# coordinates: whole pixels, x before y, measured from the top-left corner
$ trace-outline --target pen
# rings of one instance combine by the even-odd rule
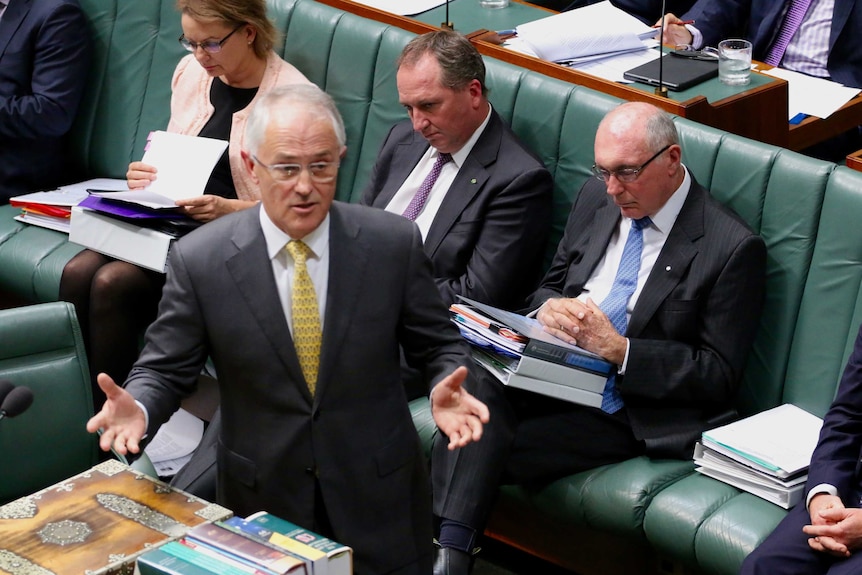
[[[505,29],[507,30],[502,30],[496,31],[497,34],[502,37],[507,36],[515,36],[518,32],[514,29]]]
[[[675,22],[671,22],[668,24],[674,25],[678,25],[682,26],[687,25],[691,25],[695,23],[695,20],[685,20],[683,21]],[[658,24],[657,24],[652,26],[652,28],[658,28],[662,25]]]

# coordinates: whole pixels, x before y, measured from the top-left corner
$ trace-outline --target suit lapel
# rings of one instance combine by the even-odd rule
[[[374,201],[373,205],[382,209],[386,207],[413,170],[429,146],[428,141],[414,131],[411,140],[398,144],[393,152],[391,163],[391,174],[386,180],[384,187]]]
[[[587,234],[578,234],[586,244],[582,249],[584,254],[581,260],[581,265],[575,266],[578,274],[566,280],[567,289],[565,296],[574,297],[581,293],[585,284],[594,273],[597,266],[604,256],[611,238],[617,227],[621,216],[619,209],[606,193],[602,191],[607,200],[603,205],[596,210],[591,220],[591,231]]]
[[[855,2],[852,0],[835,0],[829,42],[829,52],[831,53],[837,39],[843,30],[854,7]]]
[[[31,0],[11,0],[7,6],[0,23],[0,58],[3,55],[13,35],[13,32],[20,26],[31,7]]]
[[[258,208],[249,209],[250,216],[241,224],[236,226],[233,239],[236,251],[226,259],[226,267],[239,291],[246,301],[254,319],[271,344],[274,351],[284,365],[291,379],[298,381],[304,381],[298,358],[295,351],[286,319],[281,311],[282,305],[272,273],[271,263],[267,255],[266,243],[258,221]]]
[[[329,269],[329,277],[318,381],[315,396],[315,402],[319,401],[326,392],[331,378],[330,366],[336,364],[338,354],[352,318],[352,310],[356,309],[358,297],[361,292],[359,282],[365,275],[370,247],[365,245],[365,241],[361,236],[361,225],[354,219],[348,218],[338,202],[333,202],[330,212]]]
[[[693,181],[689,194],[642,290],[632,314],[626,334],[636,337],[648,323],[661,303],[665,301],[672,290],[681,280],[698,250],[696,243],[704,234],[704,205],[707,192]]]

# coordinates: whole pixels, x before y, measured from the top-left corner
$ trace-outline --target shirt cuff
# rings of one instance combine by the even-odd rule
[[[630,346],[630,342],[629,338],[625,338],[626,340],[626,349],[623,363],[618,367],[617,374],[621,375],[625,375],[627,364],[629,358]]]
[[[833,496],[838,496],[837,488],[829,484],[823,483],[812,488],[808,493],[806,500],[806,509],[809,507],[810,503],[814,496],[824,493],[829,494]]]
[[[700,50],[703,46],[703,38],[702,34],[699,29],[698,29],[692,25],[685,25],[686,29],[692,34],[692,39],[691,46],[695,49]]]
[[[147,408],[139,401],[135,399],[135,402],[143,412],[145,419],[145,432],[141,440],[146,439],[148,434],[147,432],[149,428],[149,417]]]

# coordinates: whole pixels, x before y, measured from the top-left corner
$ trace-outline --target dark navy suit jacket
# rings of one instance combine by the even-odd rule
[[[89,61],[91,32],[77,0],[10,0],[0,22],[0,204],[6,203],[11,196],[52,187],[72,178],[67,165],[63,138],[72,125],[86,82]]]
[[[772,0],[699,0],[682,18],[695,20],[697,27],[703,35],[705,45],[716,46],[720,40],[740,33],[753,42],[753,59],[763,60],[777,35],[790,1]],[[859,35],[862,30],[862,0],[835,0],[834,12],[830,36],[827,68],[832,80],[852,87],[862,87],[862,44],[859,40]]]

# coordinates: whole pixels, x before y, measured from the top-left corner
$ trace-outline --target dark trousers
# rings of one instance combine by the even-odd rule
[[[804,525],[810,524],[810,516],[803,500],[779,524],[770,536],[746,558],[741,569],[741,575],[854,575],[862,573],[862,554],[855,552],[849,558],[843,559],[811,549],[807,543],[809,536],[802,531]]]
[[[447,447],[448,439],[441,434],[436,438],[432,453],[431,473],[435,516],[468,524],[481,533],[494,502],[498,486],[502,484],[543,484],[573,473],[628,459],[644,453],[644,443],[635,439],[624,410],[612,415],[607,414],[596,408],[582,406],[515,389],[507,388],[483,371],[477,379],[475,389],[468,390],[489,406],[491,417],[479,441],[459,450],[449,451]]]

